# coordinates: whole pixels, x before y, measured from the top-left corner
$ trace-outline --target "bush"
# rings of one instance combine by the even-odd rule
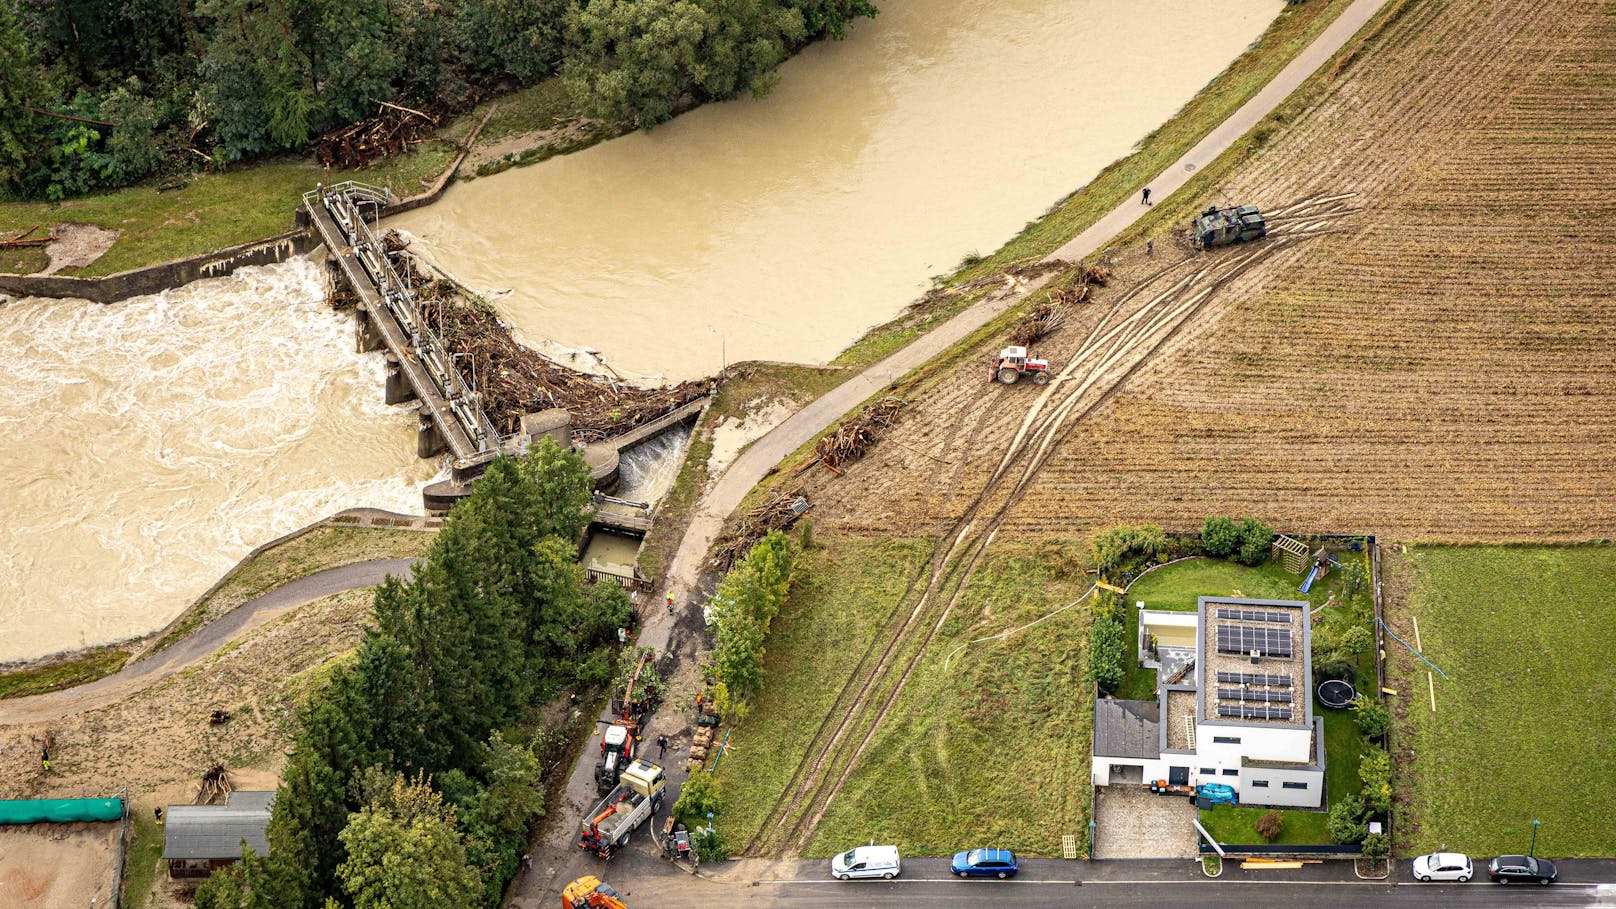
[[[1202,548],[1208,556],[1227,559],[1235,553],[1241,542],[1240,532],[1236,523],[1231,518],[1212,516],[1205,519],[1201,533]]]
[[[704,830],[698,832],[693,830],[691,839],[699,861],[705,863],[726,861],[729,856],[727,840],[716,829],[709,833]]]
[[[1238,553],[1238,561],[1249,566],[1257,566],[1266,562],[1273,537],[1272,527],[1248,516],[1241,523],[1239,528],[1240,542]]]
[[[1375,747],[1363,755],[1359,768],[1359,775],[1363,785],[1363,798],[1368,807],[1378,814],[1383,815],[1389,811],[1391,800],[1391,768],[1389,755],[1383,748]]]
[[[1283,826],[1283,817],[1278,811],[1271,810],[1258,818],[1254,825],[1255,832],[1266,842],[1272,843],[1281,834]]]
[[[1337,844],[1348,845],[1362,842],[1367,834],[1367,826],[1361,818],[1362,806],[1357,799],[1349,799],[1338,803],[1329,809],[1327,821],[1327,832]]]
[[[1390,729],[1391,721],[1389,710],[1379,702],[1359,695],[1351,705],[1356,714],[1357,724],[1367,739],[1379,741]]]
[[[1118,581],[1134,575],[1162,559],[1169,550],[1169,543],[1164,532],[1153,524],[1139,527],[1118,527],[1107,530],[1093,537],[1092,546],[1096,566],[1102,578]]]
[[[1096,589],[1093,612],[1096,619],[1105,619],[1113,621],[1125,627],[1127,614],[1126,609],[1119,595],[1112,591],[1101,589]]]
[[[1127,655],[1126,632],[1121,624],[1111,619],[1096,618],[1091,626],[1090,635],[1090,672],[1095,683],[1103,693],[1110,693],[1120,686],[1124,678]]]
[[[1346,631],[1341,640],[1340,645],[1343,650],[1355,656],[1368,652],[1374,645],[1374,635],[1367,627],[1356,625]]]
[[[672,813],[677,820],[693,831],[698,825],[705,826],[709,813],[716,816],[722,813],[724,805],[722,785],[710,772],[698,771],[691,774],[681,790],[680,796],[672,808]]]
[[[1364,855],[1373,858],[1383,857],[1389,853],[1390,842],[1388,834],[1383,833],[1367,834],[1363,840],[1362,847]]]

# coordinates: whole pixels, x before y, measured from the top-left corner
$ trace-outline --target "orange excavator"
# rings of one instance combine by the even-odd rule
[[[593,876],[586,876],[569,883],[562,893],[562,904],[565,909],[627,909],[626,905],[612,887]]]

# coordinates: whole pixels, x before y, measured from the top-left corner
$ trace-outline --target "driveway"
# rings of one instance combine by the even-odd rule
[[[1194,805],[1187,797],[1154,795],[1142,786],[1113,786],[1099,788],[1095,802],[1095,859],[1192,858],[1197,855],[1196,833],[1192,822],[1196,815]]]

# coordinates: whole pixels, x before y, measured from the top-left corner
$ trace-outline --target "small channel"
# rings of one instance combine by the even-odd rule
[[[650,440],[620,453],[619,483],[613,498],[649,504],[653,513],[677,478],[693,428],[689,424],[675,427]],[[622,577],[633,577],[639,549],[643,541],[642,537],[603,527],[598,523],[592,525],[582,556],[582,564],[589,570]],[[598,506],[602,512],[641,514],[642,509],[606,502]]]

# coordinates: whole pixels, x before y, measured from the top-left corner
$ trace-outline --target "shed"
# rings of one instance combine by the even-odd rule
[[[260,855],[268,852],[267,831],[274,791],[233,791],[225,805],[177,805],[166,808],[163,858],[167,862],[170,878],[207,876],[214,869],[233,864],[242,857],[244,843]]]

